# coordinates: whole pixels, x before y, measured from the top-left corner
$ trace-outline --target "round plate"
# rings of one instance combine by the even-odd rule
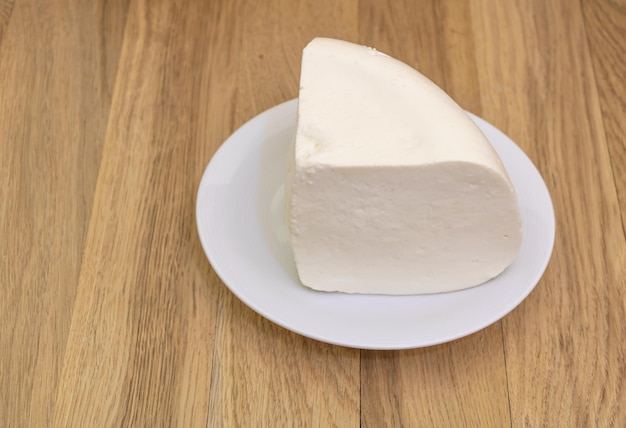
[[[523,301],[540,279],[549,261],[554,243],[555,225],[553,206],[546,185],[532,162],[515,143],[497,129],[480,118],[472,117],[500,155],[518,194],[524,234],[521,250],[515,262],[499,276],[482,285],[459,291],[430,295],[401,296],[362,295],[320,292],[309,289],[299,282],[290,246],[284,204],[284,180],[288,154],[295,130],[297,103],[295,99],[274,107],[250,120],[227,139],[215,154],[205,171],[199,187],[196,211],[199,236],[206,254],[215,271],[232,292],[248,306],[266,318],[292,331],[324,342],[362,349],[401,349],[423,347],[454,340],[482,329],[500,319]]]

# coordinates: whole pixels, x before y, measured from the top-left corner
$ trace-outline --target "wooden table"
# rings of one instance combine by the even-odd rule
[[[160,1],[0,0],[0,427],[189,426],[383,426],[502,427],[506,426],[625,427],[626,421],[626,5],[623,0],[437,1],[312,0],[306,1],[180,0]],[[465,108],[481,116],[511,136],[538,166],[550,190],[556,211],[557,229],[554,253],[544,277],[528,298],[506,318],[471,336],[438,346],[404,351],[367,351],[333,346],[299,336],[269,322],[240,302],[217,277],[203,253],[196,231],[194,202],[201,175],[218,146],[243,123],[270,107],[297,96],[301,48],[319,34],[371,45],[416,67],[451,94]]]

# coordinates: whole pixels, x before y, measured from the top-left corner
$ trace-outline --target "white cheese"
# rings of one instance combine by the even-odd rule
[[[289,228],[298,274],[303,284],[317,290],[377,294],[415,294],[451,291],[478,285],[498,275],[516,258],[521,242],[521,223],[516,195],[503,165],[489,142],[465,112],[442,90],[411,67],[373,49],[334,39],[316,38],[303,51],[296,136],[287,188]]]

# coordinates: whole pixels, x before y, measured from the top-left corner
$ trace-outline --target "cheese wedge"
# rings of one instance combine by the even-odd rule
[[[476,286],[500,274],[516,258],[522,239],[521,221],[516,194],[501,161],[487,139],[469,117],[444,91],[411,67],[371,48],[333,39],[315,38],[303,51],[300,85],[297,128],[287,183],[288,216],[292,247],[299,276],[303,284],[316,290],[374,294],[415,294],[444,292]]]

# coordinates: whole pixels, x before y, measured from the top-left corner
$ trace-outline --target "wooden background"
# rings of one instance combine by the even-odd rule
[[[231,0],[49,0],[0,0],[0,427],[191,426],[330,426],[625,427],[626,421],[626,3],[622,0],[399,0]],[[538,287],[513,313],[481,332],[445,345],[399,352],[359,351],[309,340],[270,323],[242,304],[219,280],[204,255],[195,230],[195,197],[201,174],[217,148],[238,126],[271,106],[297,96],[301,48],[319,34],[371,45],[416,67],[451,94],[465,108],[485,118],[513,138],[538,166],[551,192],[557,216],[556,244],[551,262]]]

